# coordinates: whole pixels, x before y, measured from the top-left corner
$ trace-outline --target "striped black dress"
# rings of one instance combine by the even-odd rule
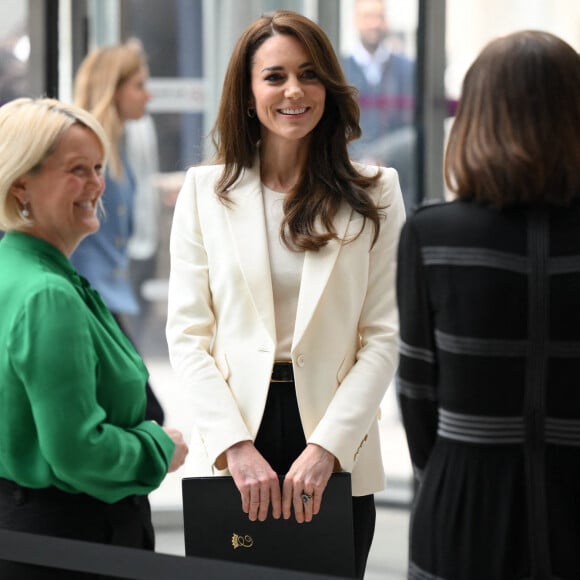
[[[415,580],[483,580],[556,579],[577,580],[580,576],[580,202],[566,208],[519,208],[500,211],[469,202],[457,201],[424,207],[407,221],[400,240],[397,288],[401,323],[400,364],[397,387],[403,420],[418,485],[411,520],[408,578]]]

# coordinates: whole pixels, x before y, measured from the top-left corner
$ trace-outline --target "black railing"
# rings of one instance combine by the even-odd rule
[[[14,532],[0,529],[0,559],[52,568],[97,574],[107,577],[124,578],[138,580],[229,580],[233,578],[240,580],[340,580],[334,576],[320,575],[245,564],[240,564],[217,560],[163,554],[132,548],[127,548],[20,532]]]

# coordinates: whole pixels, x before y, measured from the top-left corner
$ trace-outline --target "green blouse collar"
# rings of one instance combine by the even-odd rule
[[[80,278],[69,259],[57,248],[44,240],[20,231],[13,231],[5,234],[1,241],[5,246],[24,252],[36,255],[41,259],[45,260],[65,275],[79,284]]]

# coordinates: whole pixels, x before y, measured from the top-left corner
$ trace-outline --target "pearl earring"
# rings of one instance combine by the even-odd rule
[[[21,210],[21,213],[24,218],[29,218],[30,214],[30,209],[29,211],[28,206],[25,205]]]

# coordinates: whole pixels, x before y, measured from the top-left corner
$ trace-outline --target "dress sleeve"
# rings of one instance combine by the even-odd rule
[[[74,290],[56,285],[35,293],[28,299],[14,330],[9,348],[12,364],[25,389],[36,434],[22,433],[21,438],[37,437],[40,452],[53,476],[64,489],[87,493],[107,502],[113,502],[134,494],[147,494],[158,486],[165,476],[175,445],[159,426],[149,421],[142,421],[141,413],[131,413],[131,408],[140,408],[138,399],[133,406],[131,397],[140,396],[135,389],[130,389],[126,376],[111,377],[110,384],[99,384],[99,367],[89,320],[90,311]],[[98,392],[127,410],[114,421],[99,403]]]
[[[401,233],[398,253],[397,298],[400,318],[399,367],[396,380],[398,397],[411,458],[416,476],[419,480],[433,447],[437,430],[437,363],[434,336],[433,312],[430,303],[425,269],[421,257],[421,249],[414,222],[411,218],[405,225]]]

